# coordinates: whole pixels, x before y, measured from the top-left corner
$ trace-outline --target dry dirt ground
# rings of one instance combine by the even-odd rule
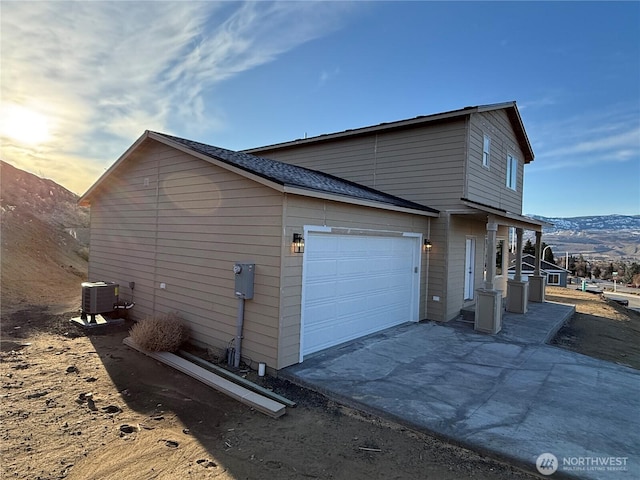
[[[576,304],[576,314],[558,333],[553,343],[558,346],[600,359],[640,369],[640,314],[610,301],[603,299],[600,295],[576,290],[571,288],[547,287],[546,299],[551,301]]]
[[[266,379],[263,384],[299,403],[283,417],[273,420],[121,344],[130,324],[101,331],[83,331],[68,322],[75,312],[63,313],[38,304],[25,305],[23,298],[19,305],[4,304],[2,309],[0,423],[2,447],[0,477],[22,479],[291,479],[303,478],[336,479],[384,478],[389,479],[488,479],[535,478],[512,467],[385,420],[346,408],[304,389],[277,379]],[[557,345],[640,368],[638,345],[640,316],[592,295],[568,289],[548,289],[548,300],[576,303],[579,311],[574,320],[560,332]],[[63,298],[73,298],[73,292],[63,292]]]
[[[512,467],[395,424],[337,405],[314,393],[274,378],[265,383],[299,404],[280,419],[272,419],[217,392],[204,385],[121,344],[130,324],[100,332],[79,330],[68,321],[75,313],[56,314],[42,306],[22,304],[20,308],[3,310],[2,328],[0,433],[2,441],[0,478],[33,479],[296,479],[300,478],[337,479],[491,479],[534,478]]]

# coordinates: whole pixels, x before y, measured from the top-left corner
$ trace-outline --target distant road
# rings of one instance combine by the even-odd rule
[[[637,311],[640,311],[640,296],[638,295],[631,294],[620,292],[612,293],[614,292],[603,292],[603,295],[607,298],[615,300],[628,300],[628,307]]]

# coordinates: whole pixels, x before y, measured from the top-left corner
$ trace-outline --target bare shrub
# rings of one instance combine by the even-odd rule
[[[176,352],[187,339],[187,330],[177,312],[170,312],[170,313],[158,316],[143,319],[133,326],[129,333],[131,338],[141,349],[151,352],[163,351]]]

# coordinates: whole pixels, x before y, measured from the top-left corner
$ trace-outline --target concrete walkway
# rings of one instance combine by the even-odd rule
[[[504,314],[502,333],[493,336],[476,333],[471,326],[459,322],[445,325],[430,322],[406,324],[321,352],[281,372],[283,376],[346,404],[393,419],[414,429],[431,432],[452,442],[509,462],[536,473],[536,461],[542,453],[554,453],[560,466],[550,478],[567,477],[597,479],[640,478],[640,371],[578,354],[545,344],[574,312],[574,307],[555,303],[531,304],[527,315]]]

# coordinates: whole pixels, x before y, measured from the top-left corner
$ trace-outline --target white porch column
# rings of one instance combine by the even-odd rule
[[[516,228],[516,269],[514,279],[507,281],[507,301],[506,310],[510,312],[523,314],[527,312],[527,308],[529,295],[529,283],[522,278],[522,250],[523,228]]]
[[[516,260],[515,275],[514,279],[518,281],[522,281],[522,268],[523,246],[523,228],[516,228]]]
[[[542,275],[540,271],[541,257],[541,243],[542,231],[536,231],[535,260],[534,275],[530,276],[530,300],[534,302],[545,302],[545,297],[546,275]]]
[[[486,265],[486,270],[485,289],[490,290],[494,290],[494,282],[496,270],[496,245],[498,224],[494,222],[487,222],[487,240]]]
[[[502,292],[494,289],[494,279],[496,271],[496,241],[498,225],[493,218],[489,217],[487,225],[487,232],[486,273],[486,278],[484,288],[476,290],[475,330],[486,333],[495,334],[501,330],[502,310]]]
[[[534,275],[540,275],[541,252],[541,240],[542,232],[535,232],[536,239],[535,250],[535,258]]]

